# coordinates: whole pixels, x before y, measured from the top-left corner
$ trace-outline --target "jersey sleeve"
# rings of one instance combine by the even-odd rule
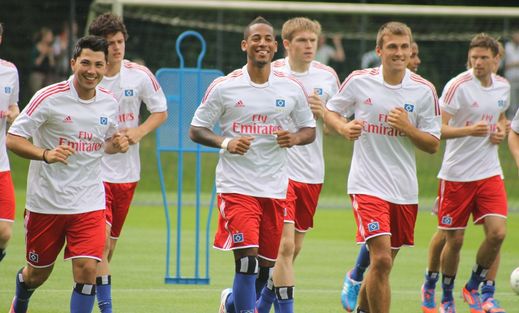
[[[439,139],[441,132],[441,117],[440,113],[439,102],[435,89],[431,85],[431,89],[427,92],[426,96],[422,100],[422,104],[420,107],[420,111],[417,120],[417,127],[420,131],[428,133]]]
[[[511,123],[511,126],[512,130],[518,134],[519,134],[519,110],[517,110],[515,115]]]
[[[355,97],[354,84],[354,80],[351,73],[346,79],[335,95],[326,103],[326,108],[331,111],[338,113],[342,116],[350,116],[354,113],[355,107],[356,98]]]
[[[209,129],[213,129],[214,125],[218,122],[223,112],[223,104],[219,96],[220,90],[217,79],[209,86],[203,99],[196,111],[191,122],[191,126],[204,127]]]
[[[439,99],[440,103],[440,108],[446,112],[452,115],[456,114],[460,107],[459,94],[460,96],[461,88],[456,84],[454,84],[454,78],[446,84],[443,90],[441,98]]]
[[[15,67],[13,74],[13,89],[9,98],[9,106],[14,105],[18,106],[19,96],[19,77],[17,69]]]
[[[147,75],[145,76],[141,85],[143,89],[141,93],[142,95],[142,101],[146,104],[147,110],[151,113],[163,112],[167,111],[167,103],[166,98],[162,89],[155,76],[147,68],[143,68]]]
[[[9,129],[8,133],[15,135],[23,137],[27,139],[32,138],[34,134],[41,125],[45,123],[48,118],[48,114],[49,108],[47,104],[47,100],[39,101],[38,92],[31,100],[29,103],[15,120]]]

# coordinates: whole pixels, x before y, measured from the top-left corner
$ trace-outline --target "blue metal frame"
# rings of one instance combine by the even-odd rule
[[[203,86],[202,74],[224,76],[221,71],[201,69],[202,61],[206,51],[206,42],[198,32],[192,31],[186,31],[179,36],[176,42],[176,51],[180,61],[180,67],[176,69],[158,69],[156,78],[161,82],[162,75],[174,73],[178,75],[178,95],[166,95],[168,103],[174,102],[178,103],[178,111],[171,114],[177,114],[178,122],[178,146],[167,146],[161,145],[160,138],[161,126],[157,130],[156,154],[158,165],[158,169],[167,228],[166,249],[166,266],[165,283],[174,284],[209,284],[209,239],[211,218],[216,195],[215,187],[213,187],[205,230],[205,237],[206,241],[205,248],[205,276],[201,276],[199,267],[200,259],[200,222],[201,216],[200,212],[201,200],[201,161],[202,153],[216,153],[220,150],[199,145],[194,148],[184,146],[183,140],[187,135],[183,129],[185,114],[184,100],[185,74],[196,74],[197,102],[201,102],[207,86]],[[195,178],[196,182],[195,233],[195,265],[193,277],[186,277],[181,274],[182,227],[182,205],[184,153],[196,153],[196,161]],[[161,152],[174,152],[178,154],[177,171],[177,210],[176,267],[174,276],[170,274],[171,246],[171,220],[167,198],[165,182],[161,159]],[[196,68],[185,68],[184,57],[180,51],[180,47],[183,40],[191,36],[196,37],[201,45],[201,51],[198,56]]]

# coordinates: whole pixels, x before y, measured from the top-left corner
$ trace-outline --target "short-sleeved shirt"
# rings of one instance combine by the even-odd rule
[[[302,146],[294,146],[288,150],[288,168],[289,178],[295,181],[312,184],[320,184],[324,182],[324,170],[323,145],[323,131],[321,123],[317,123],[315,141],[310,144]],[[284,73],[298,80],[304,86],[307,95],[317,94],[325,104],[337,91],[340,84],[336,73],[332,68],[316,61],[311,62],[308,71],[301,73],[295,72],[291,70],[288,58],[284,58],[276,61],[272,63],[273,69]]]
[[[203,99],[192,120],[191,125],[211,129],[219,122],[223,136],[231,138],[246,136],[254,137],[250,148],[244,156],[232,154],[227,151],[221,150],[220,157],[216,170],[216,188],[219,193],[235,193],[258,197],[285,199],[288,185],[288,175],[286,167],[287,149],[278,147],[275,132],[286,127],[287,120],[291,119],[297,128],[310,127],[315,127],[315,121],[307,101],[307,96],[302,86],[295,80],[280,72],[272,71],[266,83],[262,84],[257,84],[251,81],[246,66],[218,79],[209,86]]]
[[[0,59],[0,172],[10,170],[9,162],[6,147],[6,132],[7,116],[10,105],[17,105],[19,98],[19,81],[17,69],[15,65],[7,61]]]
[[[433,85],[420,76],[407,70],[400,85],[389,85],[383,81],[382,67],[355,71],[346,78],[338,92],[327,104],[327,108],[345,117],[355,113],[355,119],[363,121],[362,133],[359,139],[355,141],[353,154],[348,181],[348,194],[364,194],[374,196],[395,204],[413,204],[418,203],[418,187],[416,173],[415,148],[410,139],[403,133],[391,127],[387,121],[389,111],[397,107],[404,108],[407,112],[410,122],[420,131],[428,133],[438,139],[440,138],[441,119],[437,96]]]
[[[27,186],[26,209],[33,212],[48,214],[76,214],[105,209],[105,194],[101,176],[101,159],[104,153],[105,140],[112,136],[117,128],[116,121],[118,110],[118,103],[110,92],[100,87],[96,87],[96,96],[90,100],[84,100],[80,99],[74,87],[73,79],[51,85],[37,92],[9,129],[10,134],[32,139],[35,146],[48,149],[52,149],[62,144],[73,147],[76,152],[67,159],[68,164],[56,163],[49,164],[38,160],[31,160],[28,173]]]
[[[440,105],[442,110],[452,115],[449,125],[455,127],[464,127],[482,121],[488,122],[491,132],[495,132],[497,123],[501,113],[505,112],[509,105],[510,85],[503,77],[492,75],[492,83],[490,87],[483,87],[474,75],[472,70],[468,70],[451,79],[446,85],[440,99]],[[489,139],[490,135],[483,137],[470,136],[448,139],[442,164],[438,177],[450,181],[475,181],[498,175],[503,175],[498,156],[498,145],[492,144]]]
[[[130,128],[135,128],[139,126],[139,112],[142,101],[150,113],[165,112],[167,109],[166,99],[162,89],[155,77],[146,67],[123,59],[121,66],[121,70],[116,76],[110,77],[105,76],[99,85],[111,91],[119,103],[119,110],[118,119],[119,129]],[[126,183],[135,182],[140,180],[140,168],[139,143],[130,146],[129,150],[125,154],[118,153],[104,156],[102,162],[102,176],[104,181],[114,183]]]

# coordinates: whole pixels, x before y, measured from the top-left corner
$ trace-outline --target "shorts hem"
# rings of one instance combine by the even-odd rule
[[[229,251],[242,249],[251,248],[259,248],[259,245],[252,245],[246,246],[232,247],[226,248],[220,247],[213,245],[213,248],[217,250],[225,251]]]
[[[467,226],[459,227],[450,227],[438,226],[437,228],[441,230],[464,230],[468,227]]]
[[[9,222],[14,223],[14,219],[0,218],[0,222]]]
[[[363,243],[367,242],[369,239],[374,238],[380,236],[387,235],[391,236],[392,234],[389,232],[383,232],[385,233],[380,233],[367,237],[365,237]]]
[[[55,263],[55,261],[47,265],[35,265],[32,263],[26,260],[29,265],[34,268],[41,269],[50,267],[54,265]]]
[[[262,255],[259,255],[258,253],[258,257],[263,259],[269,261],[275,262],[277,259],[278,258],[273,259],[266,257]]]
[[[493,213],[488,213],[490,214],[486,214],[480,217],[476,220],[473,221],[474,224],[476,224],[482,220],[486,217],[492,216],[499,217],[504,218],[502,219],[507,219],[507,216],[501,214]]]
[[[295,221],[293,220],[284,220],[283,223],[286,224],[295,224]]]
[[[310,227],[306,229],[297,229],[296,227],[295,231],[299,233],[305,233],[310,231],[314,228],[312,227]]]
[[[82,255],[78,256],[76,256],[65,258],[64,259],[65,261],[79,258],[83,258],[94,259],[100,262],[102,261],[102,259],[94,256]]]

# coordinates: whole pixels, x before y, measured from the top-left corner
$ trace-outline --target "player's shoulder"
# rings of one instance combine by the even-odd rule
[[[135,79],[138,77],[143,79],[146,78],[150,77],[154,77],[153,73],[144,65],[140,64],[127,60],[123,60],[122,66],[121,68],[125,73],[123,74],[130,75],[129,79]]]
[[[37,98],[43,100],[45,99],[58,97],[62,95],[63,93],[67,93],[70,89],[70,81],[66,80],[67,81],[63,81],[56,83],[52,84],[43,88],[36,92],[33,98]]]
[[[494,78],[497,85],[499,86],[503,86],[509,88],[510,88],[510,83],[506,78],[501,76],[497,74],[496,74],[492,76]]]
[[[287,62],[285,58],[281,58],[281,59],[276,60],[271,63],[272,68],[275,70],[280,71],[284,69],[287,63]]]
[[[432,90],[435,92],[436,92],[436,88],[435,87],[431,82],[424,78],[420,75],[411,71],[410,70],[410,75],[409,77],[411,82],[412,82],[418,86]]]
[[[473,76],[470,70],[467,70],[457,75],[449,80],[446,85],[447,88],[452,89],[452,88],[457,89],[457,88],[467,86],[467,83],[472,81],[473,80]]]
[[[285,85],[296,86],[304,90],[304,88],[301,83],[295,78],[293,76],[281,71],[273,70],[271,76],[278,81],[273,85],[275,86],[280,86],[277,88],[286,88],[284,87]]]
[[[341,90],[347,85],[352,85],[350,84],[355,83],[358,81],[365,81],[369,84],[374,83],[380,83],[379,80],[380,69],[378,67],[376,68],[371,68],[356,70],[350,73],[346,78],[341,85]]]
[[[99,95],[104,99],[106,99],[110,101],[115,101],[117,104],[117,101],[113,92],[110,90],[104,87],[98,85],[97,88],[98,92],[99,90]]]
[[[320,62],[315,60],[313,60],[310,65],[311,70],[318,72],[318,73],[326,75],[330,75],[334,77],[337,77],[336,71],[331,67]]]
[[[16,73],[17,75],[17,69],[15,64],[6,60],[0,59],[0,67],[3,68],[3,71],[6,72]]]
[[[234,83],[239,82],[244,75],[243,69],[237,69],[224,76],[221,76],[217,78],[212,82],[211,86],[215,87],[219,86],[223,86]]]

